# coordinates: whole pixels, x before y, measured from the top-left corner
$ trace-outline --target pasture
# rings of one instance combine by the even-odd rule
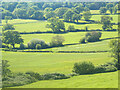
[[[71,78],[62,80],[49,80],[48,82],[48,80],[36,82],[31,84],[17,87],[12,87],[15,88],[36,88],[34,87],[41,88],[69,88],[67,87],[72,88],[118,88],[118,72],[112,72],[110,73],[104,73],[89,75],[85,75],[75,76]]]
[[[75,62],[90,61],[94,63],[95,65],[102,64],[106,62],[108,62],[112,60],[110,56],[112,54],[108,53],[78,53],[79,54],[75,53],[65,53],[67,54],[61,53],[36,53],[16,52],[18,53],[14,52],[2,52],[3,57],[1,57],[5,60],[8,60],[10,65],[11,65],[10,68],[13,72],[21,72],[32,71],[40,73],[40,74],[49,73],[55,72],[69,74],[67,73],[72,73],[72,69]]]
[[[74,63],[78,62],[87,61],[91,61],[95,66],[109,62],[113,60],[113,59],[110,52],[94,53],[54,53],[57,51],[108,51],[110,50],[109,46],[110,38],[118,37],[118,32],[116,31],[101,31],[102,33],[101,41],[95,42],[91,42],[83,44],[79,44],[79,42],[80,38],[84,37],[87,32],[81,32],[72,32],[61,34],[50,33],[40,34],[21,34],[21,36],[24,40],[24,44],[26,45],[29,41],[36,38],[36,39],[40,39],[45,41],[46,43],[50,43],[51,40],[53,36],[59,35],[64,37],[65,41],[63,44],[75,44],[73,45],[67,45],[63,47],[57,47],[45,49],[41,49],[39,50],[46,51],[56,51],[52,53],[43,53],[37,52],[39,53],[33,52],[20,52],[2,51],[2,59],[4,60],[8,60],[10,65],[10,69],[14,72],[24,72],[22,73],[29,71],[37,72],[41,74],[58,72],[59,73],[69,74],[72,73],[72,68],[73,70]],[[118,72],[111,72],[109,73],[104,73],[89,75],[82,75],[63,80],[51,80],[39,81],[31,84],[18,87],[19,88],[68,88],[95,88],[117,88],[118,86]],[[42,32],[51,31],[51,29],[46,28],[47,21],[31,20],[17,19],[13,19],[15,20],[9,20],[9,23],[14,24],[15,28],[16,31],[21,32],[35,32],[40,31]],[[95,30],[99,29],[102,30],[102,25],[100,24],[83,24],[87,22],[82,19],[83,20],[79,20],[79,24],[65,22],[66,31],[69,25],[74,25],[75,29],[79,29],[80,30],[85,29],[86,25],[88,28],[88,30]],[[91,20],[100,21],[100,17],[103,15],[93,15],[91,19]],[[118,16],[116,15],[109,15],[113,17],[113,23],[117,23],[118,21]],[[119,25],[115,25],[114,24],[113,29],[117,29]],[[2,23],[5,24],[5,20],[3,20]],[[99,10],[95,13],[98,14]],[[20,45],[16,45],[17,48]],[[94,13],[93,11],[90,12]]]

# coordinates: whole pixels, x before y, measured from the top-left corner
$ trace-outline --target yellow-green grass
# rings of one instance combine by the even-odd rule
[[[109,51],[110,50],[109,45],[110,40],[107,40],[103,41],[95,42],[83,44],[71,45],[62,47],[58,47],[47,49],[40,49],[43,51]]]
[[[93,15],[91,19],[91,20],[100,21],[101,20],[101,16],[102,16],[104,15]],[[109,16],[113,17],[113,19],[112,23],[118,23],[118,15],[105,15],[105,16]]]
[[[90,10],[91,14],[100,14],[100,10]]]
[[[12,20],[8,20],[8,23],[13,24],[18,24],[29,23],[33,23],[40,22],[38,20],[34,20],[26,19],[14,19]],[[6,20],[2,20],[2,23],[3,25],[6,24]]]
[[[27,44],[30,40],[34,38],[41,39],[48,43],[49,42],[50,42],[53,36],[59,35],[63,36],[65,40],[64,44],[78,43],[79,43],[80,38],[84,37],[86,33],[87,32],[68,32],[70,33],[60,34],[27,34],[21,35],[24,40],[24,43]],[[113,37],[118,37],[118,32],[117,31],[115,32],[104,32],[103,30],[101,39],[103,39]]]
[[[15,88],[118,88],[118,71],[116,72],[104,73],[89,75],[85,75],[75,76],[68,79],[58,80],[50,80],[40,81],[30,84],[22,86],[14,87]]]
[[[103,64],[103,63],[111,61],[113,59],[110,57],[110,53],[70,53],[66,54],[60,53],[34,53],[28,52],[30,53],[24,52],[2,52],[2,59],[4,60],[8,60],[10,65],[11,65],[10,68],[13,72],[21,72],[32,71],[37,72],[42,74],[47,73],[58,72],[68,74],[68,73],[72,73],[72,69],[75,62],[90,61],[94,63],[95,65],[99,64]]]

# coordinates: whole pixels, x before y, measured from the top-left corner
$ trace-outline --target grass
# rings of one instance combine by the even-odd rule
[[[47,42],[47,43],[51,41],[52,37],[56,35],[60,35],[64,37],[65,41],[64,44],[78,43],[79,43],[80,38],[84,37],[86,32],[69,32],[71,33],[61,34],[29,34],[21,35],[24,40],[24,43],[27,44],[30,40],[34,38],[41,39]],[[101,39],[103,39],[113,37],[118,37],[118,32],[102,32],[102,36]]]
[[[110,54],[108,53],[87,53],[79,54],[73,53],[69,54],[55,53],[34,53],[18,52],[2,52],[2,59],[4,60],[8,60],[10,65],[11,65],[10,68],[13,72],[21,72],[32,71],[42,73],[42,74],[52,72],[70,73],[72,72],[72,69],[75,62],[88,61],[90,61],[94,63],[95,65],[100,64],[107,62],[111,60]]]
[[[113,72],[109,73],[104,73],[89,75],[85,75],[75,76],[71,78],[67,79],[59,80],[50,80],[40,81],[27,85],[16,87],[19,88],[69,88],[67,87],[72,88],[118,88],[118,72]],[[16,88],[15,86],[14,88]]]
[[[46,31],[50,31],[52,30],[45,27],[48,22],[46,21],[32,20],[26,19],[28,20],[20,19],[15,19],[7,21],[12,24],[14,24],[15,27],[17,31],[22,32],[30,32],[43,31],[41,32]],[[69,25],[75,25],[73,26],[77,29],[85,29],[86,25],[87,26],[89,31],[90,30],[102,29],[102,25],[100,24],[81,24],[67,23],[65,21],[65,27],[67,30]],[[92,20],[98,21],[99,20],[100,21],[102,15],[93,15],[91,19]],[[118,15],[108,15],[113,17],[113,21],[111,22],[116,23],[118,22]],[[117,29],[118,27],[118,25],[113,25],[113,29]],[[2,24],[4,25],[5,24],[5,20],[2,20]],[[87,22],[85,21],[79,20],[80,23]],[[0,27],[2,27],[1,25]]]
[[[109,45],[109,41],[111,40],[108,40],[104,41],[96,42],[92,43],[82,44],[72,45],[61,47],[57,47],[50,49],[44,49],[42,50],[55,51],[106,51],[110,50]]]

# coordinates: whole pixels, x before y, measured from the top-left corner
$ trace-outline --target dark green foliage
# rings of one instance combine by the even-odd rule
[[[42,11],[36,11],[30,16],[32,19],[43,20],[44,20],[44,16],[42,15],[44,15]]]
[[[47,47],[45,41],[43,40],[37,39],[33,39],[29,42],[28,43],[28,48],[32,49],[36,49],[36,45],[39,44],[41,45],[41,48],[46,48]]]
[[[72,17],[74,13],[75,14],[76,13],[72,10],[67,10],[67,12],[63,15],[64,21],[72,21]]]
[[[76,29],[75,30],[74,25],[69,25],[68,27],[68,31],[75,31]]]
[[[41,45],[39,44],[37,44],[36,47],[36,49],[41,49]]]
[[[90,74],[94,73],[95,67],[91,62],[81,62],[79,63],[75,63],[73,68],[73,72],[74,72],[81,75],[86,74]]]
[[[101,19],[101,23],[103,24],[102,28],[104,29],[102,30],[106,30],[110,29],[111,31],[113,24],[112,26],[111,20],[112,22],[113,18],[109,16],[102,16]]]
[[[45,13],[45,19],[48,19],[56,16],[56,14],[52,11]]]
[[[7,10],[3,10],[2,13],[2,19],[5,19],[5,16],[9,16],[13,17],[13,14]]]
[[[76,19],[77,23],[78,23],[78,19],[79,21],[82,17],[82,15],[78,14],[74,13],[76,14],[73,14],[72,19],[74,23]]]
[[[105,7],[101,7],[100,10],[101,15],[102,14],[106,14],[107,10],[107,8]]]
[[[94,32],[90,32],[86,33],[86,34],[85,38],[87,42],[92,42],[99,41],[100,38],[102,34],[101,32],[92,31]]]
[[[6,44],[11,44],[13,47],[14,48],[16,43],[17,44],[23,43],[23,40],[20,35],[19,32],[15,31],[7,31],[3,33],[3,35],[2,42]]]
[[[24,85],[32,83],[38,81],[33,77],[32,77],[29,75],[21,73],[14,73],[13,75],[9,76],[2,82],[2,86],[3,88],[6,87],[11,87]]]
[[[57,46],[62,46],[64,41],[65,41],[64,38],[64,37],[57,35],[53,37],[52,38],[52,39],[50,43],[50,44],[52,47]]]
[[[85,11],[84,13],[83,11],[83,16],[86,21],[89,20],[91,20],[89,19],[93,16],[92,15],[90,11]]]
[[[120,59],[119,61],[120,57],[120,52],[119,54],[120,50],[120,45],[119,47],[120,41],[116,39],[115,40],[111,40],[109,44],[110,48],[111,48],[110,53],[111,51],[111,55],[114,59],[115,65],[118,69],[119,71],[120,69]]]
[[[49,73],[42,75],[43,79],[44,80],[52,80],[50,79],[54,80],[61,79],[65,79],[70,78],[66,76],[66,75],[58,73]]]
[[[59,7],[61,8],[58,8],[54,11],[59,18],[62,18],[64,14],[65,14],[68,9],[69,8],[63,7]]]
[[[43,80],[43,78],[39,73],[31,72],[33,71],[29,72],[26,72],[26,74],[30,75],[30,76],[35,78],[37,80]]]
[[[27,47],[22,43],[21,43],[19,48],[21,49],[25,49]]]
[[[79,43],[85,43],[85,37],[84,37],[80,39]]]
[[[50,28],[54,31],[52,32],[57,32],[57,33],[61,32],[65,32],[65,26],[63,21],[58,19],[59,18],[51,18],[47,20],[49,21],[47,22],[50,22],[50,24],[48,24],[47,23],[46,28]]]
[[[3,31],[8,30],[15,30],[14,26],[12,24],[8,24],[8,23],[2,26],[4,27],[2,29]]]
[[[9,65],[7,60],[2,60],[2,79],[6,79],[4,78],[9,77],[7,76],[11,74],[11,70],[9,68],[10,65]]]
[[[16,8],[13,12],[14,17],[24,19],[28,18],[27,11],[26,9],[18,8]]]

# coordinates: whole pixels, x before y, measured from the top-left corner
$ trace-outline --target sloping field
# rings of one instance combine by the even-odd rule
[[[10,69],[14,72],[21,72],[32,71],[42,73],[42,74],[52,72],[70,73],[72,72],[72,69],[75,62],[87,61],[91,61],[92,62],[96,65],[99,64],[103,64],[103,63],[111,61],[110,53],[77,53],[79,54],[75,53],[70,53],[66,54],[58,53],[32,53],[28,52],[30,53],[22,52],[3,52],[2,55],[3,60],[8,60],[11,66],[10,65]]]
[[[67,87],[72,88],[118,88],[118,72],[111,72],[109,73],[104,73],[89,75],[85,75],[75,76],[71,78],[62,80],[51,80],[41,81],[27,85],[21,86],[16,88],[36,88],[36,87],[39,88],[69,88]],[[13,87],[15,88],[17,87]]]

